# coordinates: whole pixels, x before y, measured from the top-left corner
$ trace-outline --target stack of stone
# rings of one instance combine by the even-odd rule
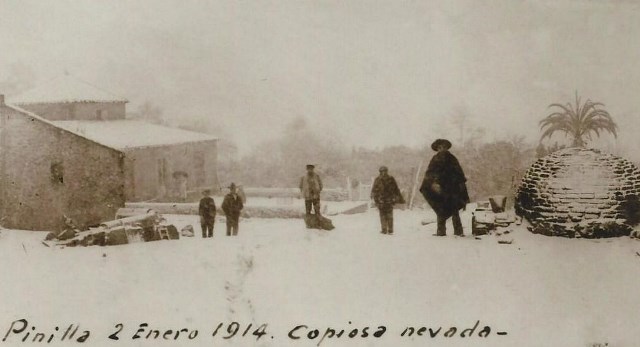
[[[524,177],[516,195],[516,212],[531,222],[531,232],[554,236],[596,238],[629,235],[633,227],[638,221],[640,206],[638,199],[640,195],[640,170],[629,161],[594,149],[578,148],[568,148],[553,153],[540,159],[529,168]]]

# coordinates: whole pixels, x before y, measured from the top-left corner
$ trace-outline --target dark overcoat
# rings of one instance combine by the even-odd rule
[[[204,197],[200,200],[199,207],[199,214],[201,218],[201,222],[212,222],[215,220],[216,212],[216,206],[213,198],[206,196],[208,197]]]
[[[238,219],[243,208],[242,198],[237,194],[228,193],[225,197],[222,204],[222,208],[227,218]]]
[[[376,178],[372,187],[371,197],[374,201],[378,207],[385,207],[392,206],[397,203],[404,203],[404,199],[402,195],[395,179],[393,176],[387,175],[385,176],[381,175]]]
[[[431,160],[427,169],[420,191],[438,216],[447,218],[465,206],[469,202],[469,198],[465,182],[466,178],[462,169],[456,157],[448,151],[443,151],[435,154]],[[441,188],[440,194],[433,190],[433,186],[436,182]]]

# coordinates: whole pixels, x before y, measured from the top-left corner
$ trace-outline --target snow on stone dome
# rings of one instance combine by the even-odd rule
[[[628,160],[594,149],[580,148],[570,148],[557,151],[536,161],[526,172],[516,195],[516,212],[526,218],[531,224],[531,232],[554,236],[595,238],[600,237],[629,235],[633,225],[637,223],[638,198],[640,194],[640,170]]]

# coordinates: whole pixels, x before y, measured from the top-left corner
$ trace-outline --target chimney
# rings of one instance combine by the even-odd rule
[[[4,94],[0,94],[0,106],[4,106],[5,104],[5,98]]]

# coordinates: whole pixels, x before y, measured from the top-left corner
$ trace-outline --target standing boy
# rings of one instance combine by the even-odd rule
[[[388,174],[388,169],[385,165],[379,168],[379,175],[375,180],[372,189],[371,196],[379,210],[380,218],[382,229],[381,233],[391,235],[393,234],[393,206],[397,203],[404,203],[404,199],[399,189],[396,181],[394,177]]]
[[[211,196],[211,190],[207,189],[203,191],[203,197],[200,201],[199,206],[199,212],[203,238],[212,237],[216,213],[216,208],[215,203]]]

